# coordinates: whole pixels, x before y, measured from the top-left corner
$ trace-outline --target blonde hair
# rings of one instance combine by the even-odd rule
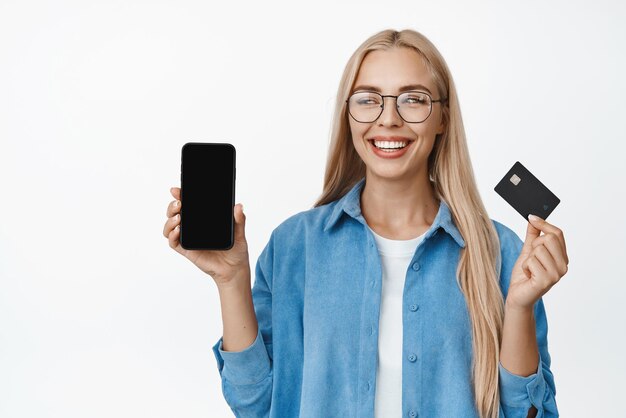
[[[413,30],[398,31],[387,29],[372,36],[360,45],[350,58],[340,81],[332,123],[330,143],[324,179],[323,191],[313,207],[324,205],[342,197],[359,180],[365,176],[365,165],[353,146],[345,100],[349,97],[359,69],[366,54],[373,50],[386,50],[396,47],[410,48],[418,52],[425,62],[437,91],[436,97],[448,97],[447,103],[442,103],[445,131],[438,136],[428,160],[428,170],[436,197],[445,201],[449,206],[453,220],[467,244],[462,250],[457,271],[457,280],[465,297],[472,326],[472,344],[473,348],[472,379],[476,407],[481,417],[498,417],[499,411],[498,368],[501,337],[504,315],[504,299],[499,285],[500,263],[500,246],[497,232],[481,200],[472,169],[456,89],[448,67],[439,51],[424,35]]]

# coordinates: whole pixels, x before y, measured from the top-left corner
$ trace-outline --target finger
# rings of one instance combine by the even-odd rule
[[[178,225],[176,227],[172,229],[168,235],[168,242],[169,246],[177,251],[179,251],[180,242],[179,244],[180,229]]]
[[[171,193],[174,198],[178,200],[181,200],[181,189],[178,187],[171,187],[170,190]]]
[[[556,236],[552,233],[548,233],[539,237],[533,241],[532,245],[533,249],[540,245],[545,245],[551,253],[554,258],[557,262],[557,265],[561,266],[561,269],[569,263],[569,261],[562,241]]]
[[[170,233],[176,226],[180,224],[180,214],[173,215],[175,216],[169,218],[165,224],[163,232],[164,237],[168,237]]]
[[[534,257],[534,256],[531,252],[524,260],[521,265],[523,271],[527,278],[531,278],[533,274],[533,273],[530,269],[529,263],[530,259]]]
[[[542,247],[546,248],[555,264],[555,270],[559,273],[559,277],[563,277],[567,271],[567,262],[565,254],[563,252],[563,248],[558,238],[555,237],[554,234],[548,234],[541,237],[542,243]]]
[[[526,277],[529,278],[532,276],[532,272],[530,270],[528,266],[528,258],[524,260],[522,264],[522,269]]]
[[[535,227],[529,222],[527,225],[527,229],[525,238],[523,246],[521,251],[521,255],[526,256],[531,253],[532,247],[532,242],[537,238],[538,238],[541,231]]]
[[[243,206],[241,203],[237,203],[234,208],[235,230],[235,239],[238,241],[245,241],[245,229],[246,217],[243,211]]]
[[[541,282],[546,286],[550,286],[558,281],[560,277],[559,271],[555,261],[548,249],[542,244],[533,251],[535,257],[540,263],[543,267],[545,271],[544,275],[540,277]]]
[[[529,270],[532,278],[539,279],[545,277],[546,273],[545,269],[538,259],[534,256],[530,256],[526,261],[528,270]]]
[[[169,218],[173,217],[176,214],[180,212],[181,206],[181,201],[179,200],[175,200],[171,202],[170,203],[167,208],[166,215]]]
[[[556,235],[562,242],[563,247],[565,248],[564,236],[563,231],[559,228],[551,224],[545,220],[535,215],[530,214],[528,218],[530,222],[538,229],[545,233],[552,233]]]

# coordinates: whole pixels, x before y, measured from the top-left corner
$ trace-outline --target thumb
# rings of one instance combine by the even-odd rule
[[[541,230],[535,227],[529,222],[528,222],[526,234],[524,243],[521,252],[525,257],[531,252],[532,248],[532,243],[535,238],[539,237]]]
[[[243,205],[240,203],[236,204],[234,209],[235,227],[234,236],[235,234],[235,240],[245,241],[245,225],[246,217],[243,211]]]

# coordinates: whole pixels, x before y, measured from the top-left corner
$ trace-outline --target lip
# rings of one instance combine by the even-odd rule
[[[373,152],[379,157],[387,159],[393,159],[402,157],[407,151],[414,141],[406,137],[398,136],[375,136],[367,139]],[[408,141],[408,144],[403,148],[397,151],[391,152],[383,151],[377,148],[374,144],[375,139],[377,141]]]

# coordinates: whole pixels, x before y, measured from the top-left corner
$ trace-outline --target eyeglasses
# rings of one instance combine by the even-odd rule
[[[404,92],[398,96],[390,95],[382,95],[376,92],[368,91],[360,91],[352,94],[346,101],[348,105],[348,110],[351,117],[358,122],[365,123],[370,123],[376,121],[380,116],[384,109],[384,97],[392,97],[396,99],[396,108],[401,118],[408,123],[420,123],[425,121],[430,115],[432,111],[432,103],[437,102],[447,102],[447,97],[435,101],[427,92],[415,91]]]

